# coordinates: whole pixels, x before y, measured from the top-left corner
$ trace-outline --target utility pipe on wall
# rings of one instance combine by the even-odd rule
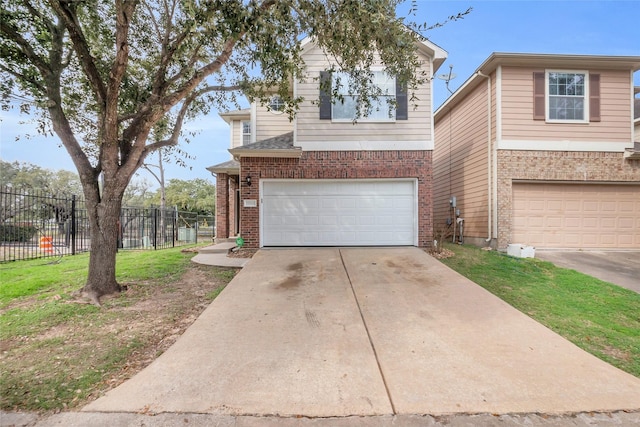
[[[488,217],[488,236],[484,241],[489,243],[492,239],[492,226],[493,222],[492,217],[493,212],[492,207],[492,176],[493,170],[492,166],[493,164],[492,157],[493,159],[492,143],[491,120],[491,92],[492,88],[490,75],[484,75],[481,71],[477,71],[478,75],[487,79],[487,131],[488,135],[487,140],[487,176],[488,182],[487,195]]]

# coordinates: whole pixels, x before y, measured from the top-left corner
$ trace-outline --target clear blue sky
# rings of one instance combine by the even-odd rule
[[[456,76],[449,85],[453,91],[460,86],[492,52],[547,53],[624,55],[640,56],[640,0],[616,1],[514,1],[443,1],[417,0],[419,8],[415,21],[433,24],[472,6],[473,11],[464,19],[430,31],[427,35],[431,41],[448,51],[449,57],[437,74],[448,73],[450,63]],[[16,135],[35,134],[28,125],[19,124],[22,119],[14,112],[0,112],[0,157],[5,161],[19,161],[33,163],[45,168],[75,170],[69,157],[56,138],[36,137],[15,142]],[[204,168],[228,160],[229,130],[225,122],[220,119],[216,112],[187,125],[191,129],[202,131],[189,145],[181,146],[196,158],[187,161],[192,170],[173,165],[167,167],[167,179],[174,178],[182,179],[205,178],[213,182],[213,176]],[[439,106],[449,95],[444,81],[435,79],[434,84],[434,105]],[[635,76],[635,85],[640,86],[640,71]],[[149,181],[154,182],[143,170],[139,176],[147,176]],[[408,9],[409,1],[402,9]]]

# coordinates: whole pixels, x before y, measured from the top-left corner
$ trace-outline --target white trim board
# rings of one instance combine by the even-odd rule
[[[433,150],[434,146],[433,141],[429,140],[413,141],[368,141],[347,140],[343,141],[298,141],[293,144],[297,147],[301,147],[303,151],[374,151],[397,150],[407,151],[426,150]]]
[[[573,141],[525,140],[497,140],[497,148],[501,150],[545,151],[559,151],[582,152],[623,152],[628,148],[633,148],[634,142],[581,141]]]

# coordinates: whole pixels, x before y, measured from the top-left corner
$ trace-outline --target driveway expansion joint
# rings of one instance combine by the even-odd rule
[[[360,303],[344,260],[342,250],[339,249],[340,258],[352,292],[365,330],[376,361],[377,366],[383,382],[385,389],[392,411],[392,415],[397,415],[397,413],[391,393],[381,365],[376,348],[374,343],[361,307]]]

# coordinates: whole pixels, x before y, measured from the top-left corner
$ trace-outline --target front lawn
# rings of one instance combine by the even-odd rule
[[[88,254],[65,257],[54,263],[49,260],[18,261],[0,265],[0,410],[37,411],[43,413],[78,408],[124,381],[146,366],[169,347],[211,302],[234,276],[238,269],[197,265],[189,261],[194,254],[179,247],[158,251],[123,251],[118,254],[117,280],[128,288],[119,295],[102,298],[103,307],[77,303],[72,293],[82,287],[87,276]]]
[[[440,260],[445,264],[585,350],[613,365],[640,378],[640,294],[575,271],[556,267],[552,263],[530,258],[523,259],[511,257],[499,252],[482,250],[472,246],[450,245],[446,247],[454,252],[455,256]]]

